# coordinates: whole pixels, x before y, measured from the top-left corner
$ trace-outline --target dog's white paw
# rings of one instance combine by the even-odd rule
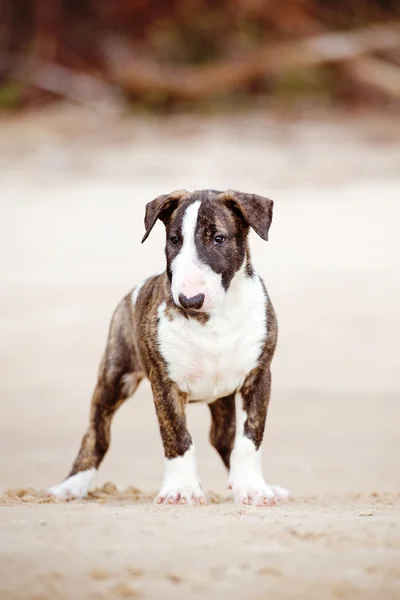
[[[244,424],[247,418],[246,414],[241,408],[241,400],[239,396],[239,401],[236,405],[238,423],[237,426],[239,433],[236,438],[230,461],[229,487],[232,491],[233,497],[235,504],[242,504],[262,506],[270,506],[276,504],[280,501],[289,497],[289,492],[285,489],[275,485],[268,485],[264,480],[261,465],[261,452],[260,448],[256,449],[254,442],[244,434]]]
[[[206,499],[203,493],[201,486],[197,480],[192,482],[182,482],[182,486],[172,486],[164,485],[154,501],[158,504],[206,504]]]
[[[160,504],[206,504],[206,500],[201,487],[197,473],[194,444],[192,445],[183,456],[171,459],[167,459],[165,463],[165,473],[160,493],[156,496],[155,503]]]
[[[260,479],[259,481],[247,481],[232,482],[229,487],[231,488],[235,505],[236,504],[241,504],[261,506],[271,506],[278,503],[281,500],[287,499],[290,496],[289,491],[279,486],[266,484],[264,480]]]
[[[48,493],[58,499],[63,499],[67,500],[77,498],[84,498],[87,494],[96,472],[96,468],[92,468],[85,471],[82,471],[68,478],[59,484],[48,488]]]

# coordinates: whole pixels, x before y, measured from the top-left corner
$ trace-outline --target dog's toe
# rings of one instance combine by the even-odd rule
[[[161,491],[156,498],[155,501],[156,504],[176,505],[182,505],[197,504],[202,505],[206,504],[206,499],[201,490],[200,486],[196,486],[196,489],[182,489],[181,491],[173,490],[165,491]]]
[[[180,501],[180,494],[177,492],[168,492],[164,493],[160,492],[160,494],[156,497],[155,502],[156,504],[160,504],[171,505],[178,504]]]
[[[289,498],[290,496],[290,492],[286,489],[276,485],[272,485],[271,488],[273,491],[278,500],[285,500]]]
[[[263,482],[256,486],[241,484],[243,485],[237,485],[233,484],[231,487],[235,504],[250,505],[264,507],[270,507],[278,504],[280,500],[288,499],[289,495],[289,492],[283,488],[276,486],[271,486]]]

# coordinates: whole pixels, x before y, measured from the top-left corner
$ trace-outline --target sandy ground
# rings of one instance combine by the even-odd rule
[[[0,599],[222,598],[370,598],[400,598],[400,380],[398,343],[400,304],[400,127],[392,117],[338,116],[282,122],[258,114],[211,119],[188,117],[110,122],[99,115],[68,110],[0,121],[0,359]],[[273,393],[263,452],[266,480],[290,488],[292,500],[273,509],[234,507],[226,490],[226,475],[219,458],[208,442],[209,413],[205,406],[189,407],[189,424],[197,445],[201,477],[209,499],[208,507],[155,507],[151,502],[162,479],[162,451],[149,386],[145,382],[115,417],[112,446],[95,483],[100,487],[87,501],[49,502],[42,490],[66,476],[86,425],[90,397],[112,310],[119,299],[143,276],[163,269],[163,232],[160,224],[144,246],[140,246],[144,204],[159,193],[183,187],[237,188],[267,194],[275,199],[275,214],[268,245],[252,235],[254,262],[265,279],[280,320],[280,340],[273,366]]]

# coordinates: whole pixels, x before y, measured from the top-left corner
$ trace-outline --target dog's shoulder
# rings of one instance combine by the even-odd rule
[[[168,294],[168,280],[166,272],[149,277],[138,284],[129,294],[129,300],[132,312],[135,340],[142,361],[146,371],[148,371],[151,361],[158,360],[157,349],[157,340],[158,310]]]
[[[151,276],[143,280],[132,289],[129,295],[131,304],[135,314],[138,318],[154,306],[155,308],[161,302],[165,292],[166,281],[166,272]]]

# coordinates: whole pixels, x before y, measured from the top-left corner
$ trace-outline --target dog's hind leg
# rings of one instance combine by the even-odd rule
[[[118,306],[112,318],[106,349],[100,366],[97,384],[92,399],[89,426],[83,438],[78,455],[68,476],[62,483],[49,488],[48,492],[58,498],[66,499],[86,496],[95,474],[109,447],[111,422],[116,411],[123,402],[134,393],[143,376],[134,343],[133,316],[130,294]]]
[[[208,405],[210,409],[212,421],[211,420],[210,439],[211,443],[219,453],[227,469],[229,469],[230,463],[230,457],[234,444],[236,426],[235,417],[235,394],[230,395],[219,399]]]

